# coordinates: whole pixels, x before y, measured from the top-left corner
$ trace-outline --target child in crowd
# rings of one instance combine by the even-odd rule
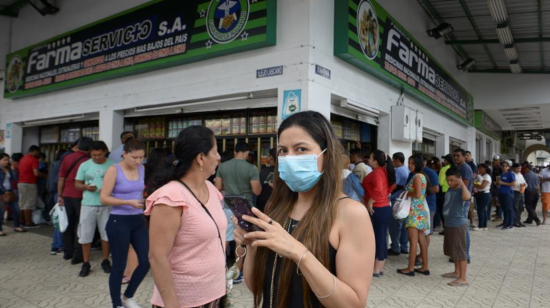
[[[471,195],[467,187],[462,180],[460,171],[453,167],[446,171],[446,177],[450,188],[446,194],[443,212],[445,224],[444,243],[444,254],[450,257],[455,262],[455,268],[454,272],[448,273],[441,276],[448,278],[455,278],[455,280],[447,284],[454,287],[469,286],[466,276],[467,263],[466,250],[466,223],[468,218],[464,213],[464,202],[470,200]]]

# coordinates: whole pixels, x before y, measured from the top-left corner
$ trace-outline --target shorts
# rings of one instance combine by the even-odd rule
[[[548,211],[550,211],[550,193],[543,192],[542,194],[541,192],[541,201],[543,209],[543,210]]]
[[[18,183],[19,201],[19,205],[21,210],[32,210],[36,209],[37,205],[38,197],[38,191],[37,184],[22,183]]]
[[[445,226],[444,241],[444,254],[449,257],[455,261],[467,261],[466,250],[466,225],[464,224],[458,227],[453,227]]]
[[[94,238],[96,227],[97,226],[100,234],[101,240],[108,242],[108,238],[106,230],[106,225],[109,219],[110,213],[110,206],[87,206],[83,205],[81,208],[79,225],[78,226],[78,242],[81,244],[88,244],[92,243]]]

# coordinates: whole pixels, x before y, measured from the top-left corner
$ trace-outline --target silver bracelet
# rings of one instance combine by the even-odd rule
[[[297,271],[296,271],[298,275],[301,275],[300,268],[300,264],[302,260],[305,256],[309,250],[307,248],[302,254],[297,264]]]
[[[316,294],[315,294],[318,299],[326,299],[332,296],[336,289],[336,276],[333,275],[333,281],[334,285],[332,291],[326,296],[319,296]]]

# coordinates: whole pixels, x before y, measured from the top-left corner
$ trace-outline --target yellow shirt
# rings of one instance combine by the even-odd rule
[[[448,165],[447,165],[440,170],[439,177],[439,183],[442,188],[442,192],[446,193],[449,190],[449,186],[447,182],[446,175],[446,171],[452,166]]]

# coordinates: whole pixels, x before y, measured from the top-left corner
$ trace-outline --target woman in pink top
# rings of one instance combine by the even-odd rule
[[[147,208],[145,214],[150,216],[150,247],[149,258],[155,282],[154,294],[151,302],[154,306],[170,308],[175,307],[218,307],[220,300],[225,294],[226,287],[224,238],[227,226],[227,221],[221,203],[222,197],[220,193],[207,179],[214,174],[220,158],[214,135],[210,129],[200,126],[192,126],[182,131],[176,140],[175,147],[175,155],[176,159],[171,167],[159,166],[153,182],[158,188],[146,201]]]

